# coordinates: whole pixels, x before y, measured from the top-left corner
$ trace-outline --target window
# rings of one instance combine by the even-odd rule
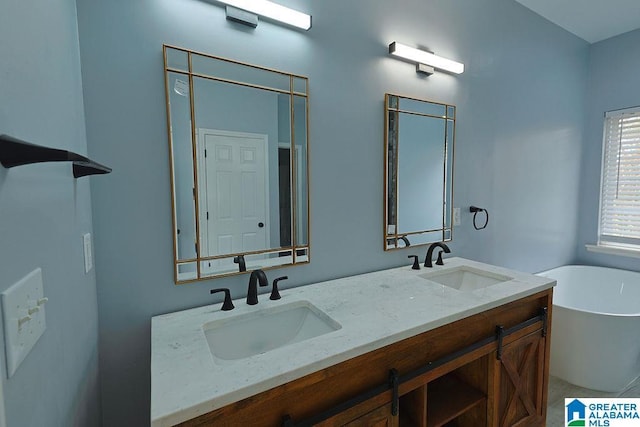
[[[598,246],[606,246],[640,251],[640,107],[609,112],[605,115],[601,190],[600,203]]]

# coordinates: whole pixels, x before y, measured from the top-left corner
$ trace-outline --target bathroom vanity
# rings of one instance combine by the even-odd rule
[[[441,266],[419,270],[403,267],[339,279],[283,291],[281,300],[271,301],[262,294],[258,306],[248,306],[238,299],[235,310],[222,312],[217,304],[152,318],[152,387],[151,420],[153,426],[251,425],[278,426],[323,425],[498,426],[545,426],[553,280],[453,257]],[[302,336],[288,338],[284,335],[294,326]]]

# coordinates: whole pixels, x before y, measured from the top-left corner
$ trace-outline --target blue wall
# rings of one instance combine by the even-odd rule
[[[640,85],[637,80],[640,73],[640,29],[592,45],[590,51],[588,95],[585,108],[586,114],[582,165],[579,234],[577,249],[577,262],[583,264],[607,266],[640,271],[640,264],[637,258],[632,258],[589,252],[585,248],[585,244],[597,244],[603,129],[604,113],[608,111],[631,107],[640,105]]]
[[[281,2],[313,14],[314,27],[306,33],[263,22],[254,31],[225,20],[224,9],[200,0],[77,0],[87,133],[91,154],[115,168],[109,178],[92,181],[99,304],[103,422],[105,426],[139,426],[149,423],[150,381],[150,318],[154,315],[212,303],[208,289],[221,286],[230,287],[235,298],[245,295],[247,276],[176,286],[172,280],[172,234],[168,144],[166,134],[162,44],[166,43],[308,76],[310,80],[311,265],[277,271],[290,277],[288,287],[405,264],[409,253],[425,254],[423,248],[386,253],[382,250],[383,212],[383,101],[385,92],[454,104],[458,107],[454,205],[465,208],[472,204],[487,208],[492,216],[487,230],[474,232],[468,212],[454,232],[453,254],[527,271],[538,271],[573,261],[575,252],[584,100],[589,45],[511,0],[403,0],[399,2],[355,0],[289,0]],[[389,58],[386,47],[392,40],[429,47],[444,56],[464,61],[468,70],[460,76],[437,73],[427,79],[416,75],[414,65]]]
[[[98,324],[95,269],[85,276],[82,249],[82,234],[92,232],[90,194],[90,180],[104,177],[73,179],[70,163],[25,165],[8,170],[0,167],[0,292],[37,267],[42,267],[45,294],[49,299],[46,308],[46,331],[12,377],[6,378],[4,340],[0,339],[0,376],[4,384],[8,425],[24,427],[61,426],[100,426],[100,408],[98,374]],[[75,0],[7,0],[0,7],[0,132],[35,143],[87,154],[83,105],[76,7]]]

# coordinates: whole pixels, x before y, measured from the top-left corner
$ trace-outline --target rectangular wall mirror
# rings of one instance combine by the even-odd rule
[[[308,78],[170,46],[163,46],[164,58],[173,211],[174,271],[176,284],[242,273],[243,264],[248,271],[259,268],[264,269],[309,262],[308,105]]]
[[[456,106],[389,94],[385,94],[385,163],[384,250],[390,250],[440,241],[452,241],[452,228],[453,158]]]

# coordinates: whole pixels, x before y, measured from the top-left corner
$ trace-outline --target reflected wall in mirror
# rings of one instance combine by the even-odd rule
[[[258,268],[264,269],[309,262],[308,131],[308,79],[304,77],[165,45],[164,58],[173,209],[174,271],[176,283],[180,283],[231,275]]]
[[[385,94],[385,167],[384,250],[397,249],[415,245],[421,245],[439,241],[452,241],[452,228],[453,156],[456,106],[394,95]]]

